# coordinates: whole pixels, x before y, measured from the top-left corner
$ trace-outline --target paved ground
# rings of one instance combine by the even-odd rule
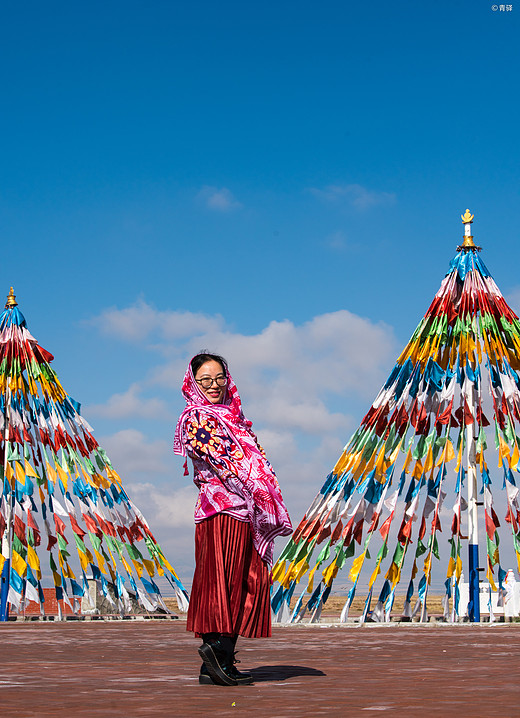
[[[450,716],[465,717],[520,716],[520,624],[478,625],[402,625],[353,627],[299,626],[274,629],[272,640],[239,640],[241,669],[253,669],[255,685],[230,688],[199,685],[197,679],[200,662],[196,650],[198,643],[186,630],[182,621],[126,622],[30,623],[0,624],[0,715],[4,718],[62,716],[66,718],[183,716],[368,716],[382,713],[409,717]]]

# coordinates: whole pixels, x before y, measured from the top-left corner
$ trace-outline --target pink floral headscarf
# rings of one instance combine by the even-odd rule
[[[182,438],[182,430],[186,417],[195,409],[203,409],[214,416],[230,430],[233,426],[251,430],[252,422],[248,421],[243,414],[241,402],[237,387],[232,378],[227,367],[223,366],[228,380],[222,404],[214,404],[210,402],[195,380],[191,366],[192,359],[188,365],[182,387],[182,392],[186,400],[187,404],[177,423],[174,439],[174,453],[184,456],[186,455],[185,447]]]

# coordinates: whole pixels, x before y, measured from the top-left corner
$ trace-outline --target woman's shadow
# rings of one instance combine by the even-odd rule
[[[326,675],[323,671],[308,667],[302,666],[276,665],[270,665],[268,666],[261,666],[250,669],[254,682],[283,681],[293,677],[308,676],[322,676]]]

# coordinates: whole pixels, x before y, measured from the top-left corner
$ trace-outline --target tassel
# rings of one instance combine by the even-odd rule
[[[184,463],[184,476],[189,476],[188,464],[187,459],[186,459]]]

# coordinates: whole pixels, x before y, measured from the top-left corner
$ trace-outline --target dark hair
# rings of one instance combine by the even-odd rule
[[[202,365],[208,361],[215,361],[220,364],[223,370],[226,375],[228,374],[228,366],[226,360],[222,356],[205,352],[201,352],[194,357],[191,361],[191,367],[194,377]]]

